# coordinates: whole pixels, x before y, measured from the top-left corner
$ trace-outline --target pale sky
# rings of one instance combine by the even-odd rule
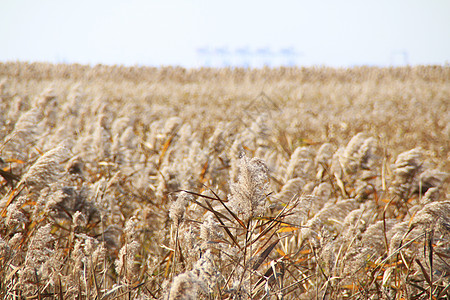
[[[283,64],[343,66],[364,65],[439,64],[450,64],[450,0],[353,0],[349,1],[327,0],[280,0],[276,1],[262,0],[229,0],[225,1],[207,0],[146,0],[123,1],[113,0],[81,0],[75,1],[53,0],[0,0],[0,61],[36,61],[90,64],[158,65],[179,65],[187,67],[197,67],[201,65],[220,66],[225,64],[259,66],[265,63],[274,66]],[[290,49],[295,53],[288,57],[280,54],[281,49]],[[247,54],[237,53],[238,49],[247,49]],[[260,48],[266,50],[267,54],[261,54]],[[200,54],[199,48],[206,50]]]

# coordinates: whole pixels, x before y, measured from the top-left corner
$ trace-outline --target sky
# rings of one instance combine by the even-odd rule
[[[331,0],[229,0],[225,1],[209,0],[131,0],[127,1],[109,0],[0,0],[0,61],[34,61],[60,63],[139,65],[159,66],[164,65],[176,65],[186,67],[215,66],[248,66],[253,67],[287,65],[348,67],[358,65],[375,65],[379,66],[431,64],[448,65],[450,61],[450,0],[351,0],[347,1]]]

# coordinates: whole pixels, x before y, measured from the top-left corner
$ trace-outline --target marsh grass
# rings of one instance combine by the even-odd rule
[[[437,299],[450,299],[450,203],[449,199],[450,71],[448,67],[361,68],[345,69],[318,68],[236,69],[128,68],[124,67],[3,63],[0,67],[0,296],[6,299]]]

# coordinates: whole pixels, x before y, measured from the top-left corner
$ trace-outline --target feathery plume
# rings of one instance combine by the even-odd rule
[[[191,272],[187,272],[179,275],[175,277],[171,286],[167,300],[193,300],[198,299],[198,290],[204,288],[205,284],[195,275]]]
[[[326,169],[327,168],[331,167],[332,160],[335,148],[332,144],[328,143],[324,143],[318,150],[314,161],[317,169],[317,173],[316,178],[320,180],[323,176]]]
[[[31,284],[37,281],[42,282],[48,278],[49,259],[53,253],[53,249],[50,248],[50,244],[54,239],[51,233],[52,224],[47,224],[47,225],[40,227],[33,236],[27,250],[23,269],[19,273],[19,283],[21,286],[31,288],[27,292],[28,295],[34,293],[36,286]]]
[[[131,284],[131,283],[135,282],[139,275],[139,266],[137,263],[136,257],[140,250],[141,246],[138,241],[132,241],[126,244],[119,250],[118,258],[115,263],[116,271],[119,275],[123,277],[127,283]]]
[[[342,153],[339,158],[342,167],[346,174],[352,174],[361,169],[371,169],[376,159],[375,153],[377,141],[372,137],[368,137],[362,132],[354,136],[350,141]]]
[[[344,220],[348,213],[358,208],[359,204],[353,199],[348,199],[339,201],[335,204],[331,203],[326,203],[324,207],[316,214],[310,219],[306,222],[305,226],[301,230],[301,235],[304,240],[312,236],[312,234],[318,235],[319,230],[326,230],[330,232],[339,232],[343,225],[338,222]]]
[[[173,257],[172,273],[174,273],[176,266],[179,245],[179,238],[180,226],[183,220],[187,205],[188,206],[191,195],[185,192],[181,192],[183,193],[179,194],[177,200],[172,203],[169,212],[169,216],[173,222],[174,235],[173,236],[173,248],[175,249]],[[184,229],[186,228],[181,228]]]
[[[307,147],[298,147],[292,154],[289,161],[286,171],[285,179],[286,181],[290,179],[298,177],[303,178],[308,178],[313,174],[315,170],[314,163],[314,156],[311,150]]]
[[[450,232],[450,201],[443,201],[439,202],[432,202],[424,206],[424,208],[415,214],[411,222],[411,227],[422,226],[426,228],[430,228],[430,226],[435,226]]]
[[[6,154],[18,159],[24,160],[28,159],[28,151],[24,151],[30,147],[30,146],[35,144],[38,138],[41,133],[41,128],[37,125],[42,119],[42,111],[38,108],[33,108],[22,114],[19,118],[15,124],[14,129],[11,133],[4,137],[4,143],[0,149],[3,155]]]
[[[395,177],[392,183],[391,190],[393,192],[403,199],[407,199],[411,197],[415,194],[423,195],[431,188],[440,188],[443,184],[448,176],[448,174],[435,169],[426,168],[427,166],[423,160],[423,150],[420,148],[416,148],[399,154],[393,167],[393,170]]]
[[[238,181],[236,183],[232,183],[230,187],[231,192],[230,201],[231,201],[230,206],[247,221],[260,214],[265,209],[266,193],[265,195],[268,185],[268,169],[263,160],[257,158],[249,159],[244,155],[240,161]]]
[[[292,199],[296,196],[299,196],[302,189],[305,184],[303,179],[301,178],[293,178],[284,184],[280,192],[275,195],[274,198],[281,202],[287,203],[288,201]]]
[[[43,155],[32,165],[28,171],[22,178],[19,184],[23,183],[33,190],[39,190],[49,185],[57,180],[62,174],[62,168],[61,164],[69,158],[70,154],[68,149],[64,146],[59,146],[47,152]]]

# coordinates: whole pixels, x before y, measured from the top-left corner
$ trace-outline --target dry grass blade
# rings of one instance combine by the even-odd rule
[[[96,291],[96,296],[94,296],[98,299],[101,299],[102,297],[101,289],[100,288],[97,281],[96,274],[96,266],[93,266],[95,267],[91,269],[91,275],[90,275],[93,279]],[[92,265],[92,257],[90,257],[91,263]]]
[[[433,291],[433,241],[434,231],[433,231],[430,230],[429,234],[428,232],[428,238],[426,239],[428,250],[428,259],[430,272],[429,276],[430,282],[431,283],[429,289],[430,287],[429,295],[430,293],[430,299],[432,299]]]
[[[221,214],[215,210],[213,208],[209,202],[207,201],[205,201],[209,209],[208,210],[214,214],[216,218],[223,227],[226,233],[231,239],[236,246],[240,249],[241,248],[236,238],[230,231],[223,221],[222,222],[221,215],[223,214]]]
[[[63,300],[64,298],[63,294],[63,290],[60,276],[58,276],[58,295],[60,300]]]
[[[385,206],[383,210],[383,235],[385,244],[386,252],[387,253],[389,253],[389,245],[387,237],[386,220],[386,212],[391,203],[392,203],[393,199],[391,199]]]
[[[266,224],[269,224],[262,232],[258,234],[256,238],[253,239],[249,245],[249,246],[254,244],[256,242],[261,238],[263,237],[278,225],[282,225],[284,217],[288,216],[290,212],[288,210],[286,213],[286,210],[292,200],[292,198],[275,217],[270,219],[268,223]],[[275,233],[274,231],[270,237],[271,238]],[[270,240],[269,238],[268,241]]]
[[[126,285],[120,284],[118,285],[117,285],[105,293],[103,295],[101,298],[102,300],[106,299],[111,296],[118,291],[123,288],[127,286]]]
[[[127,286],[126,287],[127,290],[121,293],[116,296],[115,296],[111,299],[119,299],[124,296],[127,295],[128,297],[126,298],[130,299],[131,292],[136,289],[137,289],[145,284],[145,282],[141,282],[143,283],[140,283],[131,287],[131,288]],[[104,299],[103,297],[102,299]]]
[[[450,270],[450,255],[448,255],[441,253],[437,251],[434,251],[434,253],[441,259],[441,263],[442,261]],[[448,260],[449,262],[446,261]]]
[[[284,295],[284,296],[288,296],[289,294],[294,292],[296,290],[291,290],[291,291],[285,294],[283,293],[286,291],[287,291],[292,288],[299,284],[304,282],[304,281],[308,280],[314,276],[315,275],[310,275],[293,283],[288,286],[283,288],[281,291]]]
[[[247,228],[243,221],[239,219],[237,215],[228,208],[223,201],[213,190],[209,188],[209,189],[213,194],[216,197],[215,200],[219,201],[221,204],[227,211],[241,226],[242,227],[246,230],[247,230]],[[212,200],[214,200],[213,198]]]
[[[412,239],[400,247],[398,248],[387,257],[378,264],[378,266],[382,266],[394,256],[402,250],[410,245],[418,239],[424,236],[426,234],[424,233],[423,233]]]
[[[226,220],[230,221],[232,220],[223,214],[214,210],[211,205],[207,202],[207,204],[206,206],[200,202],[193,199],[190,200],[190,201],[211,212],[217,215]],[[189,191],[183,190],[179,190],[179,192],[185,192],[189,194],[208,199],[216,200],[215,198],[209,197],[204,195]]]
[[[432,286],[432,282],[430,277],[428,273],[420,261],[421,260],[415,259],[415,261],[419,266],[425,279],[429,286],[430,287]]]
[[[172,268],[169,279],[171,280],[173,277],[174,276],[177,262],[178,246],[179,240],[179,226],[176,227],[175,241],[175,245],[172,258]]]
[[[158,166],[160,167],[164,158],[164,157],[172,142],[172,141],[176,135],[176,132],[173,132],[167,139],[163,145],[162,150],[161,150],[158,162]]]
[[[442,290],[437,297],[437,299],[441,299],[441,297],[444,297],[442,296],[447,295],[447,297],[449,296],[450,288],[450,283],[448,284],[447,285],[443,290],[442,288]]]
[[[9,183],[7,184],[13,185],[13,182],[16,181],[20,181],[20,177],[10,172],[6,171],[2,169],[0,169],[0,176],[1,176]]]
[[[275,247],[278,244],[279,240],[277,240],[274,242],[265,249],[256,259],[252,267],[253,270],[257,270],[264,260],[265,260]]]

